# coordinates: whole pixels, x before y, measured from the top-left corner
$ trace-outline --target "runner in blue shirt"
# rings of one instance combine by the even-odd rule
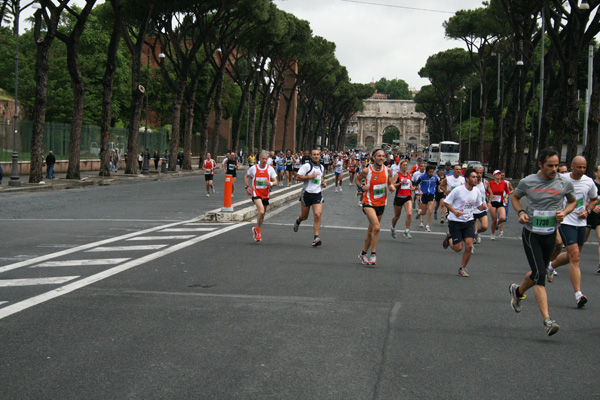
[[[417,186],[420,193],[420,211],[419,215],[420,223],[420,228],[424,227],[423,220],[423,216],[427,211],[427,223],[425,226],[426,231],[430,233],[430,225],[433,212],[433,208],[435,200],[436,184],[439,178],[434,172],[435,167],[431,165],[426,167],[426,173],[421,175],[415,182],[415,186]]]

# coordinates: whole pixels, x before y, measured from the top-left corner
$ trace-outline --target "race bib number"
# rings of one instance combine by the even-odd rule
[[[385,196],[386,194],[386,184],[380,184],[378,185],[374,185],[373,188],[373,197],[376,198],[380,198]]]
[[[533,214],[532,227],[532,232],[537,233],[548,234],[554,232],[556,228],[556,211],[545,211],[535,210]]]
[[[578,193],[577,192],[576,197],[577,202],[575,211],[582,211],[585,205],[584,202],[584,194],[582,193]]]
[[[264,189],[268,187],[267,180],[267,178],[256,178],[255,182],[257,190],[258,189]]]
[[[205,174],[209,175],[209,173],[210,175],[212,170],[211,169],[206,169],[205,172]]]
[[[408,179],[403,179],[401,184],[401,188],[404,189],[410,189],[411,186],[410,181],[406,180]]]
[[[228,167],[229,170],[231,171],[235,170],[235,165],[233,164],[229,164]]]
[[[501,202],[502,200],[502,196],[500,195],[495,195],[493,196],[491,201],[494,202]]]
[[[321,179],[322,178],[319,177],[311,179],[311,183],[316,185],[320,185],[321,181]]]

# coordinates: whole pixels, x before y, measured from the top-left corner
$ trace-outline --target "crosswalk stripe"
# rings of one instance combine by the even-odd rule
[[[7,303],[9,302],[7,301],[0,301],[0,305]]]
[[[115,258],[113,259],[95,259],[75,260],[53,261],[46,262],[30,267],[30,268],[53,267],[83,266],[104,265],[115,265],[129,260],[131,258]]]
[[[164,229],[158,232],[202,232],[213,231],[217,228],[211,227],[213,228],[207,227],[209,228],[172,228]]]
[[[74,279],[79,278],[79,276],[66,276],[62,277],[39,278],[25,279],[16,279],[0,280],[0,287],[5,287],[28,286],[42,285],[61,284],[70,281]]]
[[[128,239],[126,240],[129,241],[142,241],[149,240],[147,241],[160,240],[182,240],[189,239],[195,237],[195,235],[176,235],[172,236],[148,236],[136,237]]]
[[[167,246],[166,244],[158,244],[156,245],[146,245],[124,246],[118,246],[98,247],[91,249],[85,251],[87,252],[97,252],[120,251],[129,251],[152,250],[158,250]]]

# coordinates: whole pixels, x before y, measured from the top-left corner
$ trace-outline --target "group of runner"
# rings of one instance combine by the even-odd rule
[[[489,228],[488,213],[491,218],[491,240],[495,240],[496,231],[501,238],[508,210],[509,198],[523,227],[522,238],[524,249],[531,271],[526,274],[521,284],[512,283],[509,287],[512,309],[520,313],[526,292],[532,287],[548,335],[554,335],[560,327],[549,315],[545,283],[554,281],[554,269],[568,264],[577,307],[582,308],[588,300],[581,292],[580,253],[584,243],[592,229],[600,234],[600,209],[597,205],[600,185],[600,169],[595,181],[585,175],[587,164],[584,157],[575,157],[572,161],[570,173],[558,174],[558,155],[554,150],[546,149],[539,152],[538,162],[539,172],[522,179],[515,190],[499,170],[493,172],[494,180],[485,180],[482,165],[462,171],[460,165],[446,165],[436,173],[434,167],[420,163],[412,173],[408,171],[408,160],[399,160],[388,168],[385,164],[389,157],[384,150],[376,150],[370,156],[360,157],[350,156],[345,164],[341,156],[334,159],[333,164],[339,163],[340,176],[346,168],[351,176],[350,185],[355,184],[362,209],[368,221],[368,229],[358,259],[364,265],[374,267],[377,261],[376,252],[381,223],[389,193],[393,193],[394,214],[391,229],[392,237],[397,238],[396,225],[403,211],[406,215],[404,237],[412,238],[410,231],[413,207],[418,207],[419,225],[429,232],[432,215],[437,219],[437,211],[442,208],[441,224],[447,220],[448,232],[442,243],[444,248],[451,247],[456,253],[464,250],[458,273],[460,277],[468,277],[467,265],[473,252],[473,244],[481,242],[480,234]],[[309,157],[306,153],[295,176],[296,180],[303,183],[300,213],[293,225],[293,231],[298,232],[300,224],[313,212],[313,247],[322,246],[322,241],[319,236],[323,206],[322,190],[328,186],[325,181],[326,167],[321,162],[321,152],[313,149]],[[268,164],[269,152],[263,151],[260,155],[258,164],[251,167],[245,177],[246,189],[258,209],[257,226],[252,228],[255,241],[261,241],[261,228],[271,188],[278,183],[277,172]],[[336,178],[336,188],[341,189],[341,179]],[[522,197],[527,197],[527,207],[523,208]],[[564,245],[566,252],[560,253]]]

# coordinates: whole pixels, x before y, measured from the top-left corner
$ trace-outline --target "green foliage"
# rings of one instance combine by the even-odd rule
[[[396,79],[388,80],[384,77],[375,83],[375,89],[380,93],[388,95],[388,99],[393,100],[412,100],[412,93],[410,92],[408,84],[404,80],[400,79]]]

